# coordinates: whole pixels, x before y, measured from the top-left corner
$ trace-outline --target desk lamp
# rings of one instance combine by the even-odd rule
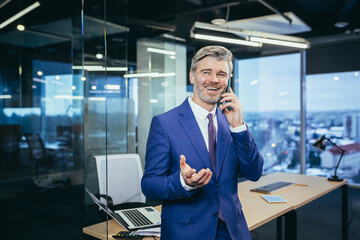
[[[335,168],[335,172],[333,176],[328,178],[329,181],[343,181],[343,179],[339,178],[337,175],[337,170],[341,161],[342,158],[345,152],[345,150],[337,145],[328,138],[324,137],[326,136],[324,134],[322,137],[314,142],[313,146],[323,151],[324,151],[326,147],[326,143],[325,140],[329,142],[334,146],[341,151],[341,154],[339,159]]]

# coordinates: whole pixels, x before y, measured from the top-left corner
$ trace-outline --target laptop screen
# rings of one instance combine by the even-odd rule
[[[94,195],[86,188],[85,189],[86,191],[95,203],[103,210],[109,215],[124,228],[128,230],[128,226],[124,220],[117,214],[115,213],[103,203]]]
[[[117,222],[123,227],[128,230],[135,230],[145,228],[160,226],[161,224],[161,213],[154,208],[150,206],[146,207],[133,208],[129,209],[118,210],[114,212],[110,209],[94,195],[86,188],[85,189],[86,191],[96,204],[109,215]]]

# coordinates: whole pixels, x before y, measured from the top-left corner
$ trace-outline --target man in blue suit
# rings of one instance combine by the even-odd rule
[[[249,130],[243,120],[242,105],[232,90],[225,92],[229,80],[232,75],[232,53],[226,48],[219,46],[208,46],[199,50],[193,58],[190,73],[190,81],[194,85],[193,96],[188,98],[179,106],[161,115],[154,117],[151,124],[147,145],[145,171],[142,180],[142,190],[145,196],[152,200],[163,200],[162,211],[161,238],[167,240],[173,239],[184,240],[217,240],[228,239],[239,240],[251,238],[238,196],[237,185],[238,172],[248,179],[255,181],[260,178],[263,166],[263,159]],[[220,108],[215,104],[222,97]]]

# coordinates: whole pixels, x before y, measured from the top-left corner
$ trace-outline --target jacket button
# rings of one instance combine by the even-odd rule
[[[214,217],[218,217],[218,212],[216,212],[214,213],[213,214]]]
[[[220,184],[217,184],[216,187],[217,188],[219,189],[220,188]]]

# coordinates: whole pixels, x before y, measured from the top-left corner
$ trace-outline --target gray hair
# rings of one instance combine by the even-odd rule
[[[202,48],[196,53],[192,59],[191,68],[191,72],[195,72],[196,69],[199,61],[200,61],[206,57],[210,56],[213,57],[219,61],[226,61],[228,64],[230,72],[230,76],[232,76],[233,65],[232,60],[233,55],[232,54],[227,48],[220,46],[215,45],[211,46],[207,46]]]

